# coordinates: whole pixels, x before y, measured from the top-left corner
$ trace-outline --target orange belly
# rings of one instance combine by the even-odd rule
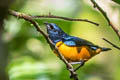
[[[62,42],[62,41],[59,42],[55,45],[59,48],[58,49],[60,52],[66,59],[67,60],[70,62],[77,62],[81,60],[87,61],[89,59],[95,55],[99,53],[95,53],[97,52],[90,49],[88,49],[90,48],[86,46],[74,47],[68,46],[63,43]]]

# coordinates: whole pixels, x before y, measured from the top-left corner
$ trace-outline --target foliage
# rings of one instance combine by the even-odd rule
[[[49,46],[43,36],[37,32],[33,26],[29,23],[23,20],[20,20],[16,18],[9,15],[7,19],[3,22],[5,22],[5,31],[3,35],[3,40],[7,43],[8,47],[9,55],[9,59],[7,68],[7,72],[9,73],[10,80],[69,80],[69,74],[65,67],[65,66],[62,61],[58,59],[54,53],[51,50]],[[46,31],[43,22],[50,22],[55,23],[61,27],[64,31],[71,35],[77,36],[88,40],[92,42],[101,46],[109,47],[113,48],[100,38],[104,37],[109,39],[117,44],[119,43],[119,41],[116,35],[108,25],[106,21],[102,15],[96,11],[87,3],[82,0],[69,0],[69,2],[66,0],[50,0],[52,1],[46,0],[16,0],[16,1],[12,6],[11,4],[11,9],[32,15],[40,15],[49,14],[50,11],[52,14],[74,18],[78,18],[87,19],[91,20],[100,24],[99,28],[92,24],[84,22],[73,22],[55,19],[35,19],[40,25],[42,29]],[[113,49],[113,51],[100,54],[94,57],[85,64],[85,66],[78,70],[78,74],[80,79],[83,80],[119,80],[120,78],[118,75],[119,73],[119,65],[120,67],[119,60],[120,55],[119,57],[118,51]],[[117,11],[120,11],[119,7]],[[74,67],[75,67],[79,65],[75,65]]]

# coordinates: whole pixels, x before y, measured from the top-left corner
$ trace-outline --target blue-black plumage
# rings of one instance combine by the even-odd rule
[[[96,49],[101,48],[103,52],[104,51],[111,50],[110,48],[103,48],[93,44],[93,43],[90,42],[84,39],[82,39],[77,37],[71,36],[67,34],[59,27],[55,24],[53,23],[44,23],[46,24],[47,32],[48,33],[50,38],[53,42],[55,44],[60,41],[64,42],[64,44],[66,44],[68,46],[87,46],[93,50],[98,50]]]

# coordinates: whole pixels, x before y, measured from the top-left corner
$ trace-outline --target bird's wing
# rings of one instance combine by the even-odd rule
[[[66,44],[68,46],[79,46],[77,47],[82,46],[88,46],[92,49],[95,50],[99,48],[101,47],[99,47],[96,45],[95,45],[92,43],[86,40],[76,37],[70,36],[71,37],[67,37],[63,39],[64,44]]]

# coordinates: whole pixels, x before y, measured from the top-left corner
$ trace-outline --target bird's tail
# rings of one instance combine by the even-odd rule
[[[103,52],[104,51],[108,51],[113,49],[109,48],[103,48],[105,47],[101,48]]]

